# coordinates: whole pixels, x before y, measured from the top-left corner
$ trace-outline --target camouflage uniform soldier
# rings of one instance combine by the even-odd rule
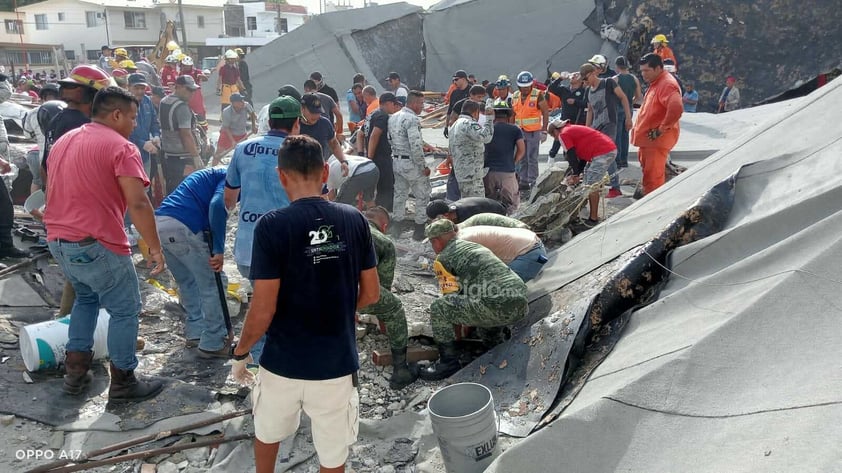
[[[459,228],[466,228],[474,226],[491,226],[511,228],[520,228],[529,229],[528,225],[517,219],[493,213],[481,213],[476,215],[475,215],[458,224]]]
[[[388,212],[381,207],[376,207],[365,212],[371,228],[371,234],[377,258],[377,271],[380,283],[380,297],[377,302],[360,310],[361,313],[374,315],[385,325],[387,334],[391,347],[393,371],[390,381],[390,388],[398,390],[414,382],[418,377],[418,370],[417,365],[407,365],[406,358],[408,334],[405,311],[400,300],[391,290],[396,263],[396,250],[393,242],[381,232],[385,232],[389,224],[390,218]]]
[[[443,295],[432,303],[430,310],[433,335],[439,349],[440,357],[436,363],[421,371],[420,378],[431,381],[444,379],[459,370],[460,366],[455,347],[453,324],[462,324],[485,328],[498,327],[514,323],[524,317],[528,307],[526,284],[488,249],[478,244],[456,238],[456,225],[448,219],[440,219],[427,226],[426,233],[438,256],[434,266]]]
[[[485,190],[483,180],[486,171],[483,169],[485,145],[493,139],[493,109],[488,108],[485,113],[490,116],[482,127],[478,122],[480,104],[469,100],[462,105],[462,113],[450,128],[449,148],[453,159],[453,165],[457,181],[462,198],[469,197],[485,197]]]
[[[428,203],[431,190],[429,179],[430,170],[425,164],[419,114],[423,107],[424,97],[422,93],[415,91],[410,91],[408,98],[407,105],[399,112],[389,116],[388,136],[391,147],[395,182],[393,235],[398,236],[407,225],[404,221],[406,201],[411,190],[415,197],[415,223],[413,237],[416,241],[421,241],[424,237],[424,225],[426,218],[424,211]]]

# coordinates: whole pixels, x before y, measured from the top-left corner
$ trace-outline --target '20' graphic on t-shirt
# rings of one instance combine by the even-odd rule
[[[317,230],[309,232],[310,239],[310,245],[316,245],[324,243],[328,241],[333,238],[332,225],[327,226],[320,226]]]

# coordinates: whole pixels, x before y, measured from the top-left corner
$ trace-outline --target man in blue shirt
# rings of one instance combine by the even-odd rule
[[[160,144],[160,126],[156,109],[150,97],[146,96],[146,91],[148,84],[144,75],[136,73],[128,76],[129,90],[139,103],[136,125],[129,139],[133,143],[137,146],[140,151],[143,163],[147,176],[149,176],[151,171],[151,160],[150,153],[156,153]]]
[[[380,291],[375,252],[368,222],[362,214],[352,207],[323,200],[320,194],[328,173],[318,142],[307,136],[294,136],[285,140],[278,157],[278,175],[292,202],[288,207],[269,212],[260,219],[255,230],[252,269],[254,292],[238,344],[233,351],[232,377],[240,383],[249,383],[254,376],[246,369],[250,348],[265,332],[267,339],[253,392],[256,472],[273,472],[280,441],[294,434],[298,428],[302,409],[311,417],[314,444],[323,473],[344,473],[349,446],[356,441],[359,399],[354,380],[359,364],[355,333],[355,311],[378,301]],[[314,352],[317,356],[301,355]]]
[[[222,271],[227,215],[223,197],[226,172],[225,167],[215,167],[196,171],[184,179],[175,190],[164,199],[156,213],[156,220],[163,251],[170,270],[179,287],[181,303],[187,314],[185,333],[188,347],[199,347],[199,356],[205,358],[218,357],[229,358],[230,342],[213,273]],[[213,243],[213,255],[209,252],[206,237],[209,230]]]
[[[280,96],[271,102],[268,111],[270,129],[265,135],[247,140],[237,145],[227,171],[224,195],[226,208],[232,211],[239,198],[240,206],[234,253],[235,261],[242,276],[251,280],[252,245],[254,229],[259,218],[264,214],[275,209],[283,208],[289,205],[289,199],[285,190],[277,176],[277,159],[279,149],[288,135],[299,133],[300,102],[291,96]],[[259,358],[262,347],[262,339],[253,349],[254,358]]]
[[[682,98],[684,112],[695,113],[697,110],[697,106],[699,98],[699,94],[694,88],[694,84],[688,81],[685,85],[685,91]]]

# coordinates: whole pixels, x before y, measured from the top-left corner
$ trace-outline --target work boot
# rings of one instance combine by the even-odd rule
[[[133,370],[121,370],[111,363],[110,367],[111,381],[109,391],[109,401],[122,403],[123,402],[141,401],[149,399],[155,396],[161,392],[163,388],[163,383],[158,380],[141,381],[136,378]]]
[[[421,223],[422,224],[416,223],[414,227],[412,238],[415,241],[421,241],[425,239],[425,224]]]
[[[405,229],[406,223],[404,220],[397,220],[392,222],[389,228],[390,235],[394,238],[399,238],[401,234]]]
[[[427,381],[438,381],[446,378],[452,375],[461,369],[461,365],[459,359],[455,346],[455,342],[438,344],[439,356],[439,360],[427,367],[421,370],[419,374],[420,378]]]
[[[29,252],[18,248],[12,245],[0,245],[0,259],[5,258],[26,258],[30,256]]]
[[[390,379],[390,388],[394,390],[399,390],[411,384],[418,379],[419,376],[417,364],[407,364],[406,358],[407,348],[405,347],[402,349],[391,349],[393,372]]]
[[[67,352],[64,364],[66,373],[64,377],[63,392],[70,395],[78,395],[90,384],[93,378],[92,372],[90,371],[93,357],[93,352]]]

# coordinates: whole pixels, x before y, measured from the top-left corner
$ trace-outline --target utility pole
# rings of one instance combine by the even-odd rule
[[[106,43],[109,47],[113,46],[111,45],[110,36],[108,22],[107,9],[103,9],[103,16],[105,21],[106,39]]]
[[[182,35],[182,44],[186,55],[188,50],[189,50],[187,37],[186,32],[186,26],[183,13],[182,0],[178,0],[178,12]]]

